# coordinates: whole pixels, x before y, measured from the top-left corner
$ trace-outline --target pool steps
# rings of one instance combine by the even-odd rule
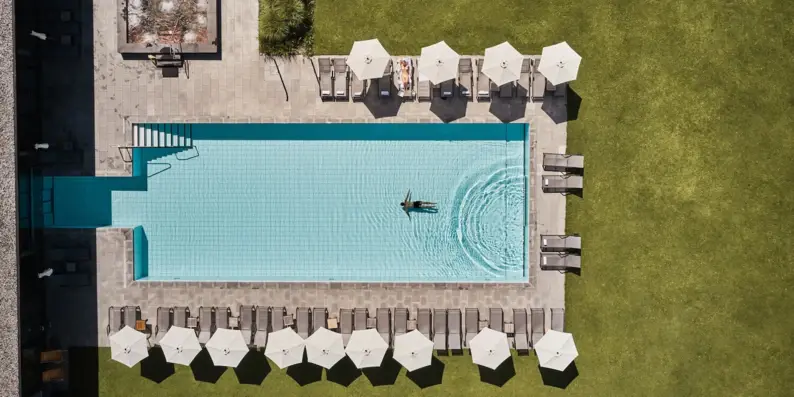
[[[132,147],[158,147],[162,148],[173,147],[177,148],[182,147],[192,147],[192,128],[191,124],[166,123],[166,124],[156,123],[133,124]]]

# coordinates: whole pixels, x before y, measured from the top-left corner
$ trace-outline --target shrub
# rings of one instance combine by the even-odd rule
[[[279,56],[293,55],[303,51],[312,51],[304,47],[312,45],[312,31],[313,1],[299,0],[259,0],[259,35],[260,53]]]

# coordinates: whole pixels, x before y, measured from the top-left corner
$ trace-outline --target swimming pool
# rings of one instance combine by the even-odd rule
[[[192,129],[194,148],[180,152],[160,149],[137,149],[135,168],[145,180],[145,188],[110,189],[110,215],[113,226],[136,227],[145,234],[147,262],[136,260],[136,274],[151,280],[417,282],[527,282],[527,239],[529,130],[527,125],[465,124],[193,124]],[[405,214],[399,205],[410,188],[413,199],[436,202],[439,211]]]

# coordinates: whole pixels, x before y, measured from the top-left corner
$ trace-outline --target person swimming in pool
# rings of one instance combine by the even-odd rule
[[[436,208],[436,203],[432,202],[422,201],[411,201],[411,191],[409,190],[403,202],[400,203],[400,205],[408,216],[410,219],[410,210],[415,209],[430,209],[434,210],[438,208]]]

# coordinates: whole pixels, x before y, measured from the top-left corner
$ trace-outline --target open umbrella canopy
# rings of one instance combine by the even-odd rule
[[[331,368],[346,355],[341,334],[334,332],[323,327],[321,327],[305,340],[308,361],[318,365],[327,369]]]
[[[379,367],[389,346],[375,329],[368,329],[366,330],[359,330],[353,331],[345,351],[357,368]]]
[[[112,359],[121,363],[129,367],[133,366],[148,356],[148,346],[146,336],[142,333],[133,329],[126,325],[124,328],[110,337],[111,351]]]
[[[475,364],[492,369],[496,369],[499,365],[510,357],[510,350],[506,334],[489,328],[484,328],[470,341],[470,348],[473,361]]]
[[[559,371],[564,371],[574,360],[579,355],[574,342],[572,334],[550,330],[535,344],[534,348],[541,367],[552,369]]]
[[[194,330],[176,326],[172,326],[160,341],[159,344],[162,349],[167,362],[176,364],[189,365],[202,349],[199,343]]]
[[[211,357],[213,362],[216,366],[237,367],[242,360],[249,351],[249,349],[242,336],[239,330],[235,330],[218,328],[207,343],[206,348]]]
[[[486,49],[485,54],[482,72],[488,77],[497,85],[499,86],[513,82],[519,79],[524,56],[507,42],[504,42],[500,44]]]
[[[386,67],[390,60],[390,56],[381,44],[378,39],[370,39],[372,40],[355,41],[347,60],[347,64],[353,73],[361,80],[379,78],[383,76]]]
[[[541,58],[538,70],[551,84],[556,85],[575,80],[577,76],[582,57],[571,48],[566,41],[550,46],[544,47],[542,51]]]
[[[397,336],[395,340],[395,346],[393,358],[409,371],[413,371],[431,365],[434,344],[417,330],[411,332]]]
[[[289,366],[301,363],[303,360],[303,354],[305,346],[305,340],[298,335],[292,328],[285,328],[278,331],[269,333],[265,351],[265,355],[277,365],[281,369],[285,368]]]
[[[419,80],[424,81],[428,80],[434,84],[437,84],[457,77],[460,56],[445,43],[445,40],[441,42],[422,48],[420,57],[419,68]]]

